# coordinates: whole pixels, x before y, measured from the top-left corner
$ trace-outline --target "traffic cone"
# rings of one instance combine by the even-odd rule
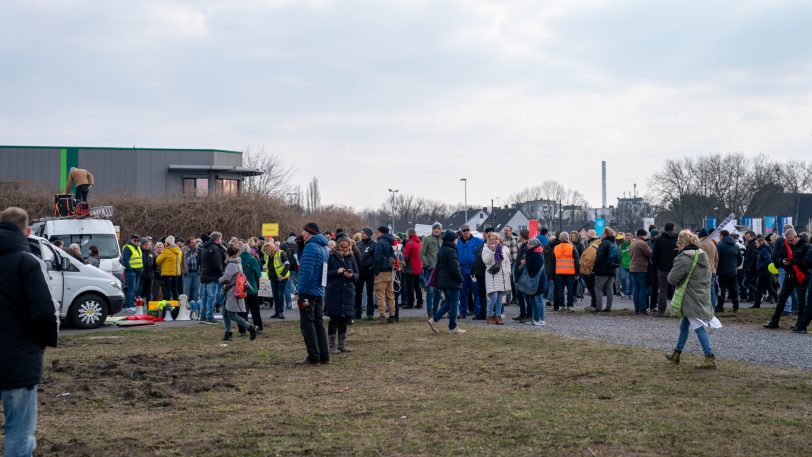
[[[143,298],[139,296],[136,300],[136,315],[143,315],[144,313],[143,307],[144,301],[143,303]]]

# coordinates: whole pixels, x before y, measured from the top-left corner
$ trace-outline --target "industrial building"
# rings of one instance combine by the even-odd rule
[[[28,183],[56,193],[64,192],[68,173],[72,166],[89,170],[95,177],[93,194],[111,194],[115,193],[146,194],[158,196],[181,194],[192,196],[229,195],[239,193],[244,178],[263,174],[259,170],[243,167],[243,152],[214,149],[115,148],[109,147],[23,146],[0,146],[0,185],[11,183]]]

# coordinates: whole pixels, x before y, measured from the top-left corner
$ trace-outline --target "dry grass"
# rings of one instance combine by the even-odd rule
[[[220,348],[221,326],[202,326],[168,331],[136,330],[64,338],[62,348],[48,351],[40,398],[39,455],[383,455],[569,455],[573,456],[656,455],[803,455],[809,452],[808,427],[812,420],[812,377],[808,371],[784,370],[722,360],[718,372],[696,371],[692,366],[700,358],[687,356],[679,367],[667,364],[660,352],[594,342],[569,340],[549,334],[474,327],[463,337],[431,333],[424,321],[408,320],[398,325],[380,326],[360,322],[351,327],[350,344],[354,353],[336,356],[329,366],[293,367],[290,362],[305,355],[296,323],[276,323],[254,343],[242,338]]]

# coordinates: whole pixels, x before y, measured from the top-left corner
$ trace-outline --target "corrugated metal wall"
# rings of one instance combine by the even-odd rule
[[[60,150],[56,148],[50,149],[19,148],[11,147],[9,148],[0,148],[0,181],[7,182],[27,181],[40,186],[47,190],[57,193],[60,182]]]
[[[90,170],[94,175],[95,180],[94,193],[125,193],[164,195],[183,193],[183,177],[209,177],[208,173],[169,172],[169,165],[217,165],[242,166],[242,154],[198,150],[110,149],[78,148],[78,166]],[[60,148],[0,147],[0,181],[28,181],[49,190],[56,192],[60,182]]]

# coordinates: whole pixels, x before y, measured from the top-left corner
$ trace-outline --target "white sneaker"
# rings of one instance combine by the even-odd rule
[[[126,308],[125,311],[126,314],[135,314],[136,312],[136,308],[132,307],[134,308]]]
[[[465,333],[466,331],[462,329],[458,328],[456,328],[452,330],[449,330],[449,333],[454,334],[460,335]]]
[[[545,321],[541,320],[537,321],[534,321],[532,325],[537,326],[543,326],[545,325]]]
[[[439,333],[439,332],[435,326],[435,321],[434,323],[433,318],[429,318],[428,320],[428,324],[429,324],[431,328],[434,333]]]
[[[531,320],[530,320],[526,322],[527,325],[531,325],[531,326],[535,325],[535,321]]]

